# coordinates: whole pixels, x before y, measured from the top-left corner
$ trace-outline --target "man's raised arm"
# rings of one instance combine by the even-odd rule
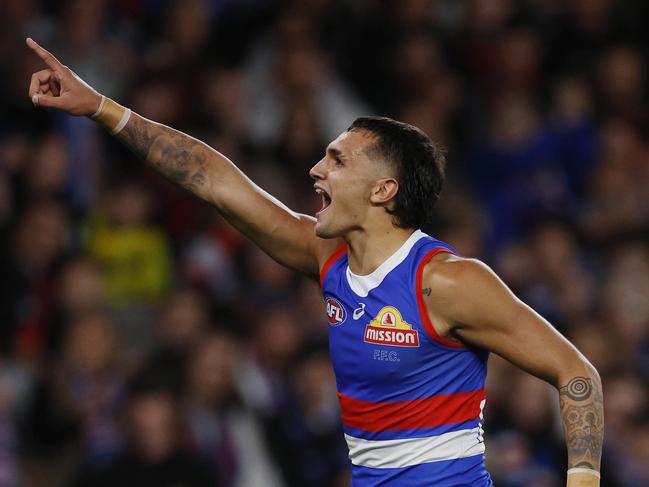
[[[197,139],[171,128],[147,119],[102,96],[33,40],[28,38],[26,43],[49,67],[32,75],[29,95],[36,106],[62,111],[71,115],[90,116],[102,125],[139,157],[163,174],[166,178],[216,206],[228,221],[250,238],[279,263],[313,277],[318,276],[319,266],[340,242],[323,240],[314,235],[314,218],[294,212],[257,186],[223,155]]]

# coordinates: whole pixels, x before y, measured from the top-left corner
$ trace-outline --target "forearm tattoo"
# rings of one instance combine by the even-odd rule
[[[168,180],[179,185],[200,196],[203,191],[207,181],[206,172],[206,164],[208,156],[208,149],[200,142],[180,132],[166,126],[149,121],[134,113],[127,124],[115,137],[124,143],[132,152],[162,173]]]
[[[601,386],[591,379],[584,377],[575,377],[566,385],[559,389],[560,397],[560,405],[568,453],[569,468],[579,467],[599,470],[602,449],[604,420],[603,413],[603,400]]]

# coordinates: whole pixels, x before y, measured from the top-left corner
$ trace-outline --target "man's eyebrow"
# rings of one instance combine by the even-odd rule
[[[340,149],[333,147],[327,147],[327,153],[332,157],[340,159],[344,158],[342,151]]]

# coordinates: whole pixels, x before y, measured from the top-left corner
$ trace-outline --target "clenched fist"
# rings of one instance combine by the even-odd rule
[[[47,64],[48,68],[37,72],[32,75],[29,90],[29,95],[34,105],[64,112],[73,115],[81,116],[94,114],[100,105],[101,95],[77,76],[74,72],[64,65],[53,55],[30,38],[26,38],[26,44]]]

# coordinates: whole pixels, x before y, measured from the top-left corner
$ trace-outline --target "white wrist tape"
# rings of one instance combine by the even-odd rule
[[[99,106],[97,110],[91,116],[90,114],[90,118],[95,119],[97,118],[102,111],[106,100],[106,97],[103,95],[101,95],[101,98]]]
[[[115,135],[117,134],[125,127],[129,120],[131,115],[131,109],[127,108],[124,112],[121,118],[115,128],[110,131],[111,135]]]
[[[111,135],[116,135],[126,126],[131,116],[131,110],[120,105],[113,100],[102,95],[101,98],[100,104],[96,112],[89,117],[101,124],[109,131]]]
[[[596,476],[598,479],[601,478],[600,472],[597,471],[593,469],[585,468],[580,468],[576,467],[578,468],[572,468],[567,471],[567,475],[576,474],[588,474]]]

